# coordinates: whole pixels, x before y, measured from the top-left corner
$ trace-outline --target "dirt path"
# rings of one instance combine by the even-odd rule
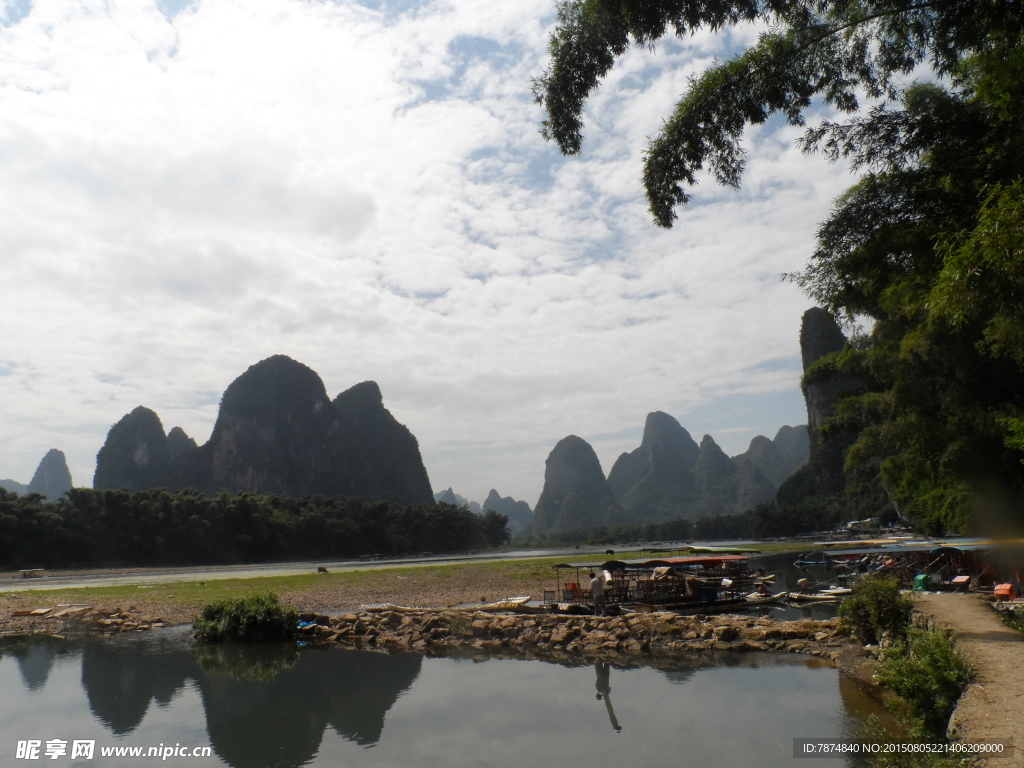
[[[964,742],[1013,739],[1016,747],[1013,759],[991,758],[980,761],[980,765],[1002,768],[1009,766],[1024,766],[1024,635],[1006,626],[983,597],[976,595],[952,594],[923,594],[915,597],[915,607],[918,612],[933,619],[936,625],[952,629],[959,646],[971,660],[977,671],[976,681],[966,691],[951,720],[951,726]]]

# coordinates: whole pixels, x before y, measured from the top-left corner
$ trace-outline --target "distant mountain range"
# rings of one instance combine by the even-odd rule
[[[50,449],[42,459],[29,484],[25,485],[13,480],[8,479],[0,480],[0,486],[9,491],[23,495],[30,493],[37,493],[52,502],[57,500],[66,492],[72,488],[72,478],[66,462],[66,458],[62,451],[55,449]]]
[[[641,446],[618,457],[606,479],[593,448],[578,436],[568,436],[555,445],[546,462],[544,488],[535,508],[534,530],[538,532],[635,522],[650,522],[742,512],[764,502],[778,501],[779,505],[798,505],[809,498],[834,496],[844,490],[843,461],[848,439],[838,436],[823,440],[818,436],[825,421],[834,414],[838,395],[860,386],[858,381],[840,373],[815,371],[801,382],[808,413],[808,426],[782,427],[771,441],[765,436],[754,437],[745,453],[729,458],[707,434],[699,445],[673,417],[658,411],[647,416]],[[805,375],[818,360],[843,348],[848,340],[826,310],[815,307],[803,313],[800,332],[801,359]]]
[[[125,489],[137,491],[160,487],[172,489],[194,488],[204,493],[255,491],[287,496],[361,497],[368,500],[386,499],[404,504],[432,504],[432,493],[415,436],[384,407],[380,390],[374,381],[361,382],[330,400],[320,378],[311,368],[280,354],[253,365],[226,389],[210,440],[201,447],[177,426],[166,435],[158,414],[140,405],[112,427],[98,455],[93,485],[97,489]]]
[[[618,457],[606,480],[594,449],[583,439],[573,435],[560,440],[547,459],[544,488],[535,510],[534,528],[536,532],[635,522],[658,522],[681,518],[691,519],[746,510],[759,503],[773,500],[780,484],[808,460],[809,436],[805,426],[781,427],[773,440],[757,435],[745,453],[729,458],[709,435],[704,435],[699,446],[674,417],[659,411],[647,416],[641,446]]]
[[[473,512],[477,514],[483,514],[483,510],[479,502],[471,501],[453,491],[452,487],[443,491],[433,494],[433,497],[436,502],[445,503],[468,508]]]
[[[508,527],[512,535],[515,536],[532,524],[534,514],[528,503],[524,501],[518,501],[510,497],[502,497],[495,489],[491,489],[483,505],[469,500],[454,492],[450,486],[447,490],[434,494],[434,499],[439,502],[453,504],[466,507],[477,514],[482,514],[491,510],[507,516],[509,520]]]
[[[253,365],[226,389],[210,440],[201,447],[178,426],[166,433],[157,413],[140,405],[113,425],[98,455],[93,485],[97,489],[194,488],[204,493],[258,491],[287,496],[321,495],[424,504],[440,501],[467,507],[479,515],[491,509],[507,516],[513,536],[530,527],[537,532],[634,522],[654,522],[744,511],[769,500],[789,503],[842,491],[844,439],[818,440],[819,428],[834,411],[837,395],[859,383],[838,374],[816,375],[802,383],[810,426],[782,426],[773,439],[757,435],[744,453],[729,458],[708,434],[698,444],[673,416],[659,411],[648,414],[640,446],[619,456],[606,478],[592,446],[573,434],[558,442],[547,457],[543,490],[534,510],[526,503],[491,490],[483,504],[466,499],[451,488],[433,494],[415,436],[386,409],[377,383],[364,381],[330,399],[320,378],[311,368],[280,354]],[[801,355],[805,372],[819,359],[842,348],[847,339],[828,313],[816,307],[803,314],[800,335]],[[0,486],[20,494],[35,492],[55,501],[72,486],[64,454],[55,449],[46,454],[29,485],[2,479]]]

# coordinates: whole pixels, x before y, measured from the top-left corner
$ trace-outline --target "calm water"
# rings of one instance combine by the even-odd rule
[[[0,765],[138,766],[164,764],[159,759],[102,757],[101,747],[175,745],[212,746],[212,757],[169,760],[166,764],[247,768],[312,766],[401,767],[679,764],[716,768],[792,766],[792,737],[837,737],[848,734],[858,715],[878,707],[835,670],[800,656],[741,654],[685,659],[671,668],[622,668],[591,663],[571,667],[537,661],[426,658],[411,654],[388,655],[339,649],[318,650],[289,647],[194,652],[185,632],[168,630],[143,637],[98,639],[77,643],[49,639],[0,642]],[[18,740],[96,740],[94,760],[14,760]]]

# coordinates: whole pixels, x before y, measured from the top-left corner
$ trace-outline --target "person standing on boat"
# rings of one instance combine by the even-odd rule
[[[592,572],[589,574],[590,580],[590,588],[592,592],[595,615],[604,616],[606,603],[605,587],[605,583],[602,577]]]

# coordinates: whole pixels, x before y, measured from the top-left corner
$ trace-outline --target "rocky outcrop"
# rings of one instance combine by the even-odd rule
[[[728,651],[738,652],[769,651],[807,654],[834,660],[854,647],[839,631],[839,619],[779,621],[772,618],[730,615],[712,616],[685,616],[670,612],[628,613],[615,617],[556,615],[507,615],[482,612],[403,609],[379,612],[361,611],[334,617],[313,613],[299,615],[310,624],[300,631],[306,641],[316,644],[336,643],[344,646],[439,655],[460,651],[556,660],[560,658],[628,658],[631,654],[648,661],[655,655]]]
[[[139,406],[114,426],[98,456],[94,488],[101,489],[126,488],[133,491],[159,487],[194,488],[205,493],[255,491],[286,496],[325,495],[335,497],[360,497],[370,500],[386,499],[405,504],[432,503],[430,484],[414,436],[385,409],[379,387],[373,381],[357,384],[331,401],[319,376],[311,368],[279,354],[253,365],[226,389],[210,440],[201,447],[177,426],[166,436],[155,412]]]
[[[37,493],[52,502],[57,500],[72,488],[72,477],[67,465],[65,455],[59,449],[50,449],[41,461],[28,487],[29,493]]]
[[[197,449],[198,446],[195,440],[187,435],[181,427],[174,427],[167,435],[167,444],[169,457],[172,462],[180,456],[186,453]]]
[[[704,435],[700,447],[700,453],[694,469],[699,500],[698,516],[738,512],[750,509],[760,503],[772,500],[775,494],[775,487],[752,462],[735,461],[726,455],[710,435]]]
[[[571,435],[558,442],[547,458],[544,486],[534,511],[534,530],[539,533],[550,531],[612,524],[619,521],[620,509],[605,477],[593,448],[581,438]]]
[[[114,489],[123,488],[132,492],[167,486],[169,481],[170,461],[166,435],[160,420],[155,411],[139,406],[126,415],[111,428],[104,444],[98,454],[93,486],[97,489]]]
[[[808,426],[812,445],[817,442],[817,434],[826,419],[834,415],[836,402],[840,393],[855,386],[854,381],[842,375],[822,376],[807,376],[808,369],[825,356],[841,351],[847,340],[836,322],[826,310],[816,307],[806,311],[802,318],[800,337],[801,355],[805,379],[802,385],[808,412]]]
[[[327,494],[333,496],[361,497],[365,499],[387,499],[405,504],[431,504],[432,491],[415,436],[384,407],[381,391],[375,382],[367,381],[356,385],[338,395],[333,402],[332,423],[328,436],[334,482],[329,485]]]
[[[774,440],[759,435],[752,439],[747,451],[732,458],[737,463],[748,462],[754,465],[776,489],[800,467],[807,462],[809,451],[809,437],[807,427],[802,425],[797,427],[783,426],[778,432]]]
[[[842,491],[845,486],[843,467],[844,453],[850,442],[840,436],[827,440],[820,439],[819,432],[825,421],[835,414],[836,403],[841,394],[856,388],[860,384],[851,377],[828,370],[812,369],[817,362],[828,355],[841,351],[847,340],[835,320],[823,309],[815,307],[806,311],[802,319],[800,335],[801,354],[804,372],[802,387],[808,412],[809,456],[807,463],[781,486],[778,493],[778,502],[785,504],[797,504],[807,497],[836,494]]]
[[[534,513],[526,501],[518,501],[510,497],[502,497],[495,489],[491,489],[482,507],[485,512],[490,510],[506,516],[508,520],[508,527],[512,537],[517,535],[533,524]]]
[[[620,454],[609,475],[608,483],[628,521],[641,523],[663,521],[681,518],[696,519],[706,515],[739,512],[773,499],[778,485],[806,460],[806,427],[783,427],[773,441],[761,436],[755,437],[748,452],[732,458],[728,457],[709,435],[705,435],[699,446],[675,418],[662,412],[648,414],[641,446],[631,452]]]
[[[678,518],[695,505],[697,495],[695,471],[700,449],[687,431],[671,416],[662,412],[652,412],[647,417],[641,445],[632,452],[621,454],[613,466],[608,479],[609,485],[620,504],[632,520],[651,522]]]
[[[210,440],[204,448],[209,453],[210,475],[205,491],[258,491],[285,496],[301,496],[324,491],[324,487],[330,480],[330,457],[326,449],[331,423],[330,415],[331,403],[320,377],[310,368],[278,354],[252,366],[230,384],[224,394]]]

